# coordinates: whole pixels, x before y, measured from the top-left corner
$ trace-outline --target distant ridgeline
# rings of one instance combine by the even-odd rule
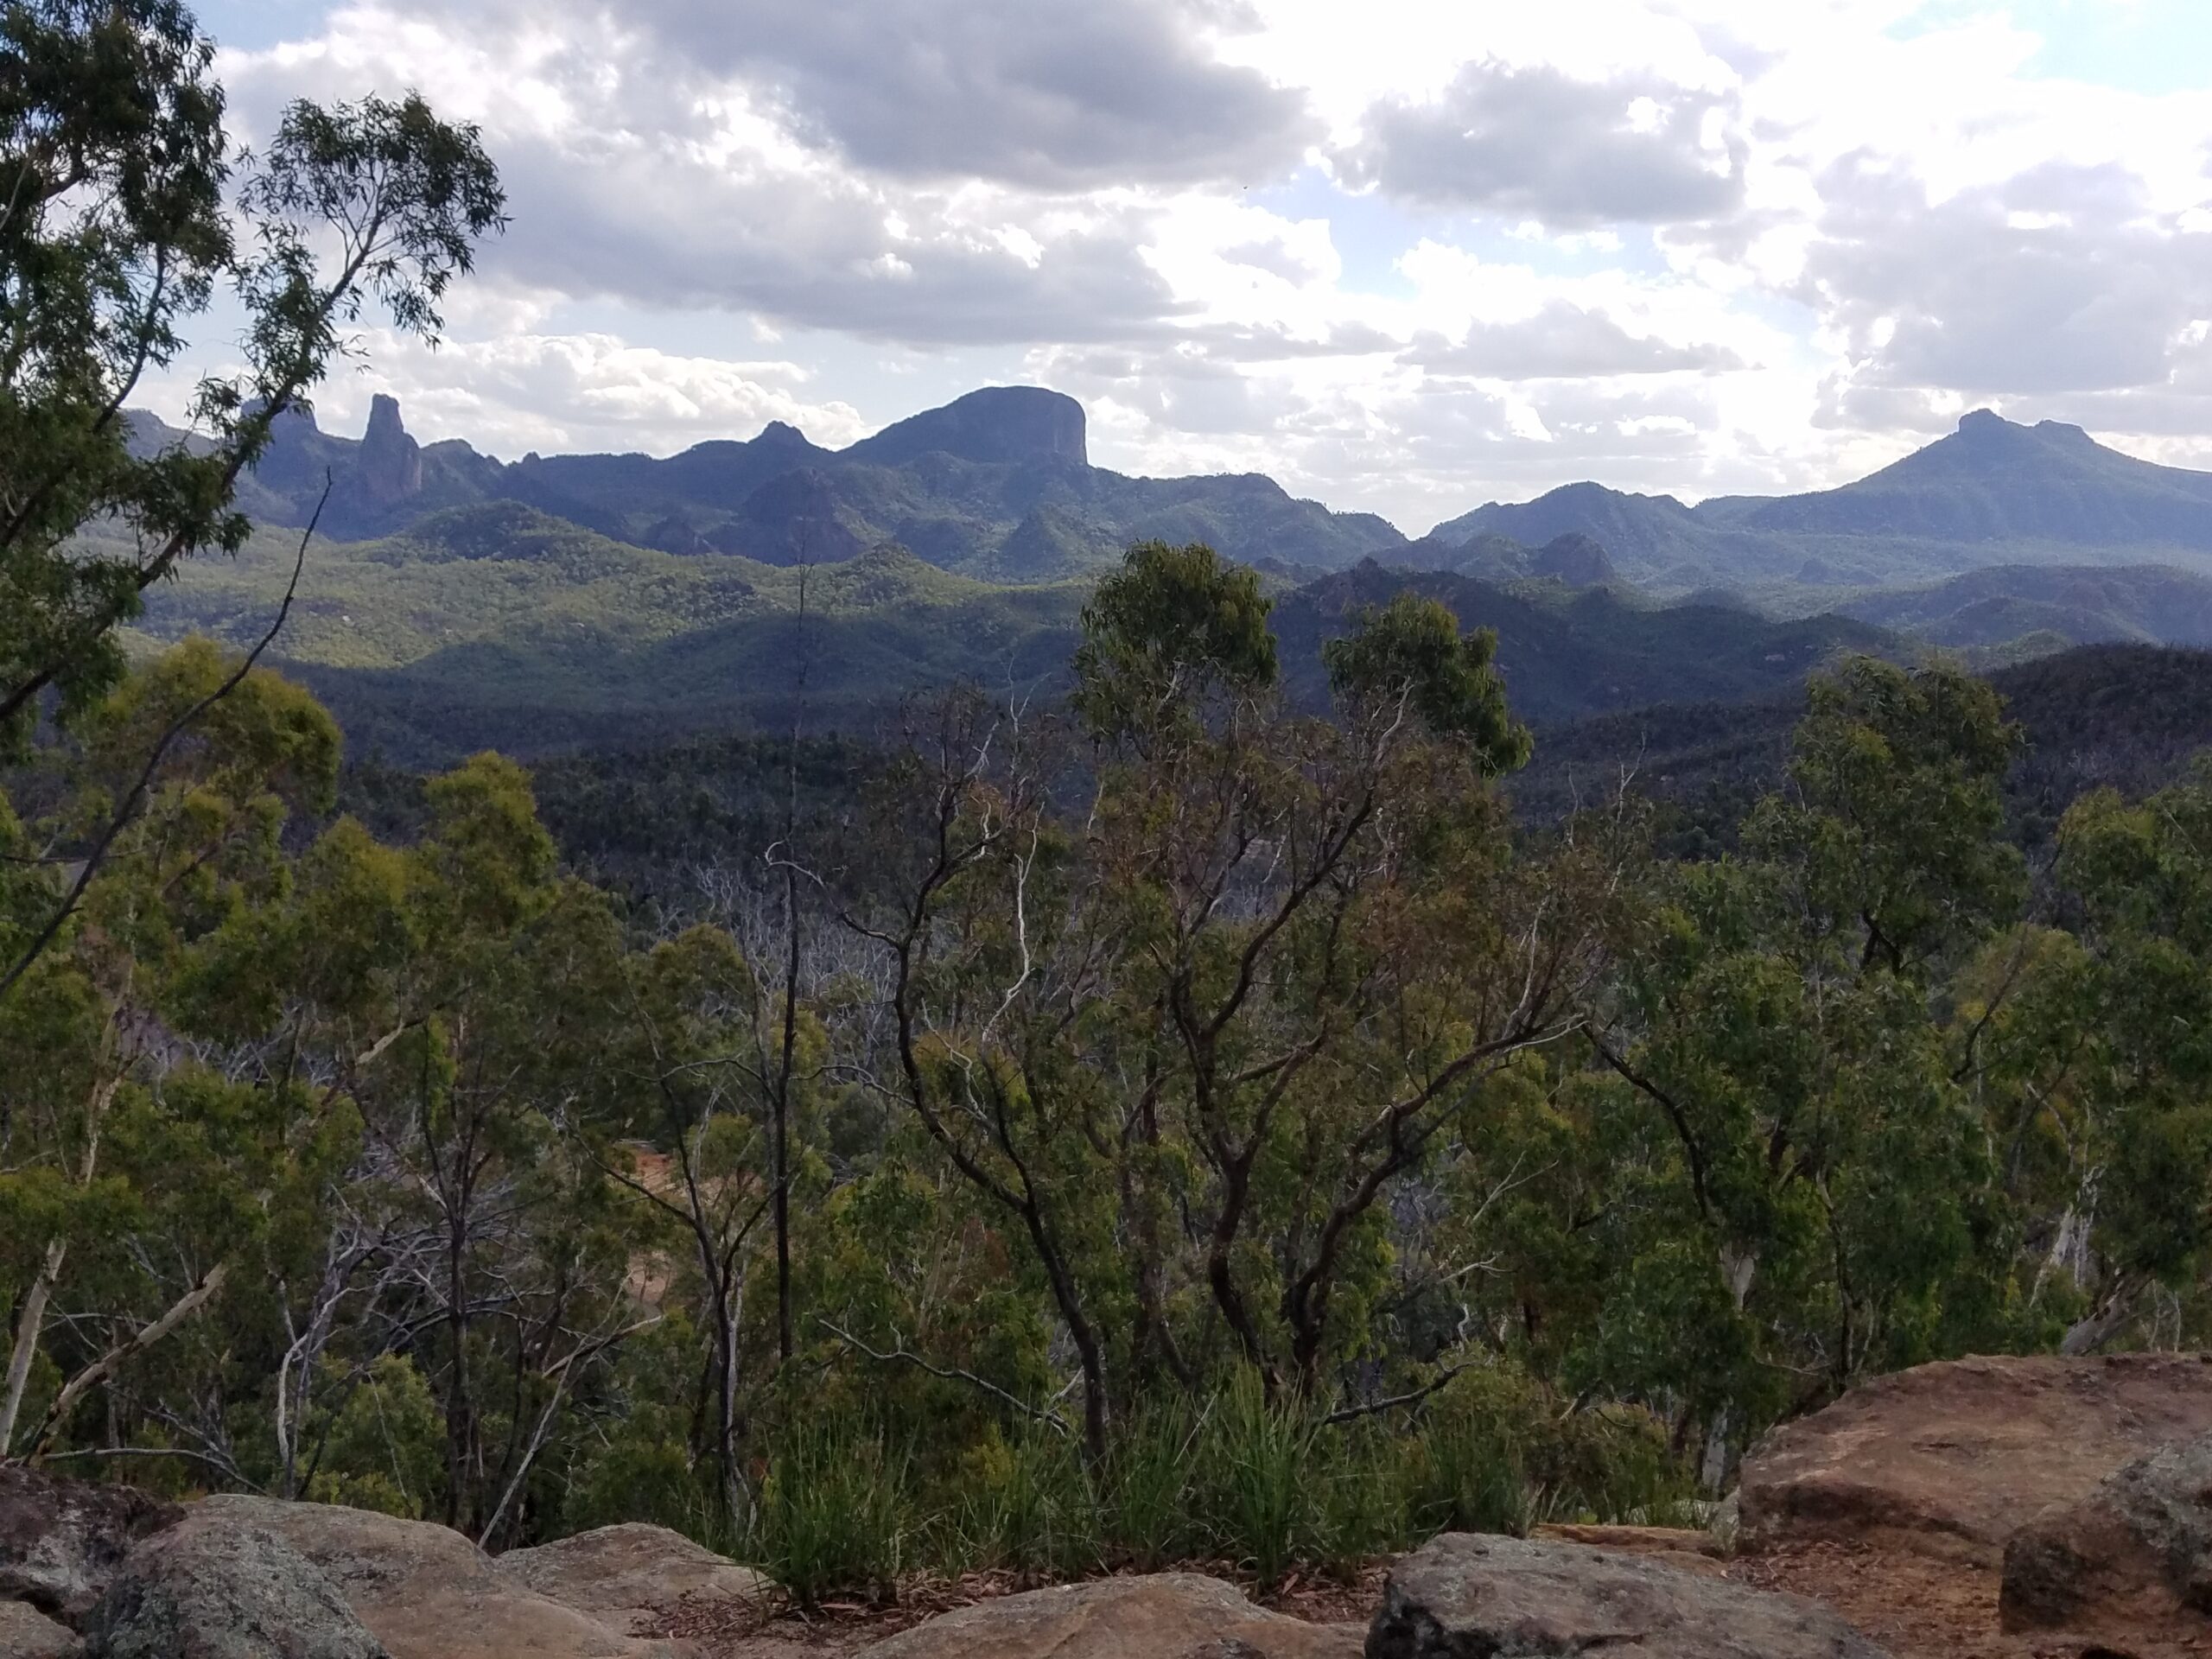
[[[982,389],[837,451],[817,447],[791,425],[774,422],[752,441],[711,441],[664,460],[637,454],[535,455],[505,464],[455,439],[423,446],[406,433],[397,402],[378,395],[361,440],[328,435],[306,413],[288,418],[241,499],[245,512],[268,525],[304,525],[329,473],[336,483],[321,527],[336,540],[387,537],[440,510],[510,500],[627,544],[687,556],[734,555],[771,566],[842,562],[893,541],[938,568],[996,582],[1033,582],[1080,574],[1118,557],[1132,539],[1205,540],[1240,561],[1266,556],[1332,569],[1406,544],[1401,532],[1375,515],[1334,513],[1257,474],[1158,480],[1128,477],[1088,463],[1084,410],[1073,398],[1038,387]],[[140,441],[151,443],[178,435],[140,416]]]
[[[1424,541],[1448,550],[1491,533],[1529,544],[1577,532],[1599,542],[1628,579],[1660,592],[1717,583],[1753,587],[1882,585],[1931,579],[1998,564],[2175,563],[2212,573],[2212,474],[2155,465],[2096,444],[2078,427],[2048,422],[2025,428],[1983,410],[1963,416],[1956,431],[1869,477],[1829,491],[1786,497],[1716,497],[1688,507],[1672,497],[1624,493],[1592,482],[1569,485],[1522,505],[1489,504],[1437,527]]]
[[[750,441],[709,442],[675,455],[534,455],[504,463],[458,440],[418,444],[392,398],[378,396],[360,439],[325,434],[306,413],[287,418],[240,499],[260,528],[238,560],[200,559],[156,596],[143,632],[156,640],[197,628],[238,641],[259,633],[289,573],[296,536],[331,480],[318,545],[276,655],[338,709],[356,744],[428,762],[491,744],[523,753],[745,726],[868,730],[904,692],[963,675],[1021,690],[1052,683],[1064,671],[1089,581],[1136,539],[1203,540],[1266,575],[1294,696],[1322,696],[1318,647],[1358,609],[1410,584],[1446,601],[1465,626],[1493,626],[1515,708],[1548,724],[1645,705],[1767,698],[1841,650],[1905,654],[1929,642],[2011,661],[2092,640],[2212,643],[2212,475],[2155,466],[2098,446],[2077,429],[1969,415],[1955,435],[1860,482],[1809,496],[1681,502],[1574,484],[1522,505],[1488,505],[1411,541],[1379,517],[1334,512],[1257,474],[1144,480],[1090,465],[1082,406],[1055,391],[1017,386],[982,390],[835,451],[779,423]],[[136,441],[154,447],[182,435],[137,415]]]

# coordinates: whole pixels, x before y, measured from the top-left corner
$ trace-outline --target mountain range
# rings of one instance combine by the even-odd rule
[[[1097,569],[1141,539],[1204,540],[1239,561],[1268,557],[1331,569],[1406,543],[1400,531],[1373,514],[1333,512],[1256,474],[1163,480],[1133,477],[1089,464],[1084,409],[1075,399],[1039,387],[983,388],[836,451],[816,445],[792,426],[773,422],[751,441],[710,441],[663,460],[638,454],[537,456],[506,464],[454,439],[423,446],[406,431],[398,403],[379,393],[359,440],[325,433],[305,410],[282,418],[269,452],[241,490],[240,505],[260,524],[305,525],[329,476],[334,486],[320,524],[335,540],[388,537],[433,512],[504,500],[516,502],[622,543],[690,556],[735,556],[769,565],[837,563],[893,541],[938,568],[992,580],[1035,582]],[[149,417],[137,416],[138,442],[151,446],[182,436]]]
[[[1526,503],[1490,503],[1440,524],[1416,541],[1374,514],[1335,512],[1258,474],[1141,479],[1090,465],[1083,406],[1042,387],[986,387],[835,450],[779,422],[750,440],[708,442],[665,459],[634,454],[531,455],[505,463],[457,439],[422,445],[406,431],[398,404],[379,394],[361,438],[325,434],[305,411],[287,416],[241,500],[259,523],[302,525],[329,475],[335,482],[322,527],[340,541],[384,537],[440,509],[512,500],[623,543],[689,556],[734,555],[766,564],[840,562],[891,540],[939,568],[996,582],[1040,582],[1083,574],[1112,561],[1135,539],[1206,540],[1228,556],[1313,575],[1363,559],[1498,577],[1547,572],[1516,563],[1516,553],[1575,536],[1603,550],[1604,567],[1567,579],[1623,580],[1663,596],[1719,587],[1760,595],[1927,582],[1993,565],[2163,563],[2212,572],[2212,474],[2159,466],[2098,444],[2079,428],[2051,422],[2023,427],[1984,410],[1963,416],[1956,431],[1868,477],[1832,490],[1784,497],[1717,497],[1695,504],[1574,482]],[[141,415],[138,435],[149,445],[181,435]]]
[[[1090,466],[1082,406],[1039,387],[985,388],[834,451],[785,425],[658,459],[640,454],[492,457],[460,441],[419,444],[391,398],[378,396],[360,438],[325,434],[308,413],[288,416],[240,498],[259,528],[236,560],[199,559],[156,595],[142,627],[149,642],[198,627],[239,641],[258,633],[289,573],[297,533],[330,481],[319,541],[276,655],[327,696],[357,731],[423,756],[493,743],[526,752],[627,738],[642,721],[697,730],[791,717],[851,728],[906,690],[964,674],[1011,685],[1041,684],[1064,671],[1089,581],[1136,539],[1203,540],[1261,570],[1275,602],[1294,693],[1319,698],[1319,645],[1361,607],[1408,585],[1443,600],[1466,626],[1494,626],[1513,702],[1527,719],[1562,721],[1656,702],[1733,701],[1785,690],[1835,652],[1952,646],[2010,661],[2088,641],[2212,642],[2212,475],[2155,466],[2095,444],[2076,428],[1967,416],[1955,433],[1859,483],[1810,495],[1682,502],[1577,483],[1522,505],[1489,504],[1413,540],[1373,515],[1334,512],[1257,474],[1146,480]],[[137,415],[134,440],[155,446],[183,435]]]
[[[1525,504],[1489,504],[1436,527],[1424,541],[1446,550],[1494,533],[1528,544],[1578,532],[1601,543],[1626,578],[1656,591],[1680,591],[1711,583],[1827,588],[1924,580],[1999,564],[2171,563],[2212,571],[2212,474],[2157,465],[2095,443],[2081,428],[2047,421],[2028,428],[1980,410],[1963,416],[1955,431],[1868,477],[1832,490],[1785,497],[1719,496],[1688,506],[1673,497],[1624,493],[1592,482],[1567,485]]]

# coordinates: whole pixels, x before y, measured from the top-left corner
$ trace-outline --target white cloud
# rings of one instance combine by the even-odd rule
[[[1421,523],[1580,476],[1682,493],[1823,486],[1896,457],[1977,401],[2083,423],[2171,457],[2212,453],[2209,92],[2159,96],[2026,73],[2042,43],[2004,0],[1963,16],[1903,0],[1580,0],[1511,9],[1408,0],[1146,0],[1082,10],[1024,0],[359,0],[315,18],[289,45],[223,60],[245,126],[263,130],[281,99],[419,86],[444,112],[479,121],[511,187],[515,226],[454,302],[444,353],[376,350],[373,376],[329,389],[326,407],[365,406],[370,380],[399,390],[418,430],[464,432],[502,453],[572,447],[665,449],[785,419],[836,442],[968,385],[1027,372],[1089,401],[1095,454],[1132,470],[1266,469],[1299,492]]]
[[[1724,218],[1741,204],[1748,145],[1737,130],[1739,115],[1733,91],[1674,85],[1647,73],[1586,81],[1550,66],[1516,67],[1486,59],[1467,63],[1433,100],[1381,99],[1365,114],[1362,141],[1340,152],[1337,162],[1348,179],[1429,207],[1529,216],[1548,227],[1583,228],[1627,223],[1665,223]]]

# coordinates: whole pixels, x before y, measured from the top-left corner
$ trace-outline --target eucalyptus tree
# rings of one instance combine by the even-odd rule
[[[1325,718],[1287,707],[1257,577],[1200,547],[1136,546],[1085,608],[1072,728],[968,695],[940,707],[925,741],[908,745],[904,796],[869,818],[884,843],[864,859],[876,902],[855,921],[889,957],[895,1066],[874,1086],[901,1103],[1027,1246],[1074,1356],[1091,1455],[1103,1455],[1118,1400],[1159,1376],[1203,1389],[1230,1365],[1255,1367],[1271,1389],[1317,1397],[1335,1383],[1334,1358],[1365,1345],[1362,1303],[1342,1300],[1389,1252],[1387,1197],[1423,1165],[1516,1054],[1564,1035],[1602,962],[1611,849],[1570,842],[1541,864],[1518,862],[1491,779],[1526,757],[1528,736],[1509,716],[1485,635],[1465,636],[1441,607],[1406,601],[1361,618],[1329,654],[1338,708]]]
[[[1592,1363],[1608,1387],[1702,1411],[1717,1474],[1732,1433],[1884,1370],[1974,1344],[2018,1340],[2007,1311],[2016,1222],[1996,1179],[1984,1117],[1957,1065],[1948,1021],[1953,976],[2018,916],[2025,887],[2020,856],[2003,840],[1999,787],[2018,739],[1986,684],[1946,667],[1915,671],[1857,658],[1813,683],[1785,788],[1758,804],[1745,827],[1743,855],[1662,869],[1625,941],[1618,977],[1593,1012],[1591,1048],[1624,1094],[1612,1110],[1648,1113],[1618,1190],[1636,1195],[1637,1227],[1622,1240],[1625,1269]]]
[[[2036,926],[1994,943],[1966,986],[1959,1016],[1961,1068],[1986,1099],[2007,1186],[2032,1228],[2030,1300],[2063,1320],[2063,1349],[2082,1353],[2162,1326],[2164,1343],[2192,1341],[2202,1326],[2202,1290],[2212,1240],[2212,772],[2202,758],[2190,775],[2140,802],[2101,789],[2075,803],[2060,823],[2057,871],[2073,931]]]
[[[336,773],[337,729],[310,696],[272,675],[253,672],[207,715],[189,742],[169,748],[137,815],[85,894],[78,916],[0,1010],[0,1105],[7,1127],[6,1194],[16,1319],[0,1418],[0,1456],[15,1446],[56,1299],[78,1298],[45,1414],[27,1440],[33,1452],[49,1444],[83,1396],[219,1294],[241,1249],[241,1211],[221,1224],[194,1208],[238,1196],[223,1171],[273,1159],[263,1179],[282,1185],[285,1125],[237,1096],[198,1051],[251,1021],[257,976],[234,980],[229,969],[289,886],[281,836],[290,812],[327,805]],[[86,712],[78,753],[60,763],[53,814],[29,824],[0,812],[12,849],[3,874],[14,926],[0,925],[0,946],[11,948],[52,904],[67,862],[60,853],[160,730],[232,672],[220,653],[202,640],[181,647]]]
[[[445,292],[472,265],[478,240],[503,226],[504,194],[474,128],[441,122],[419,96],[288,106],[260,154],[239,152],[228,139],[213,47],[180,0],[11,0],[0,12],[0,751],[19,757],[48,692],[65,721],[93,704],[123,672],[118,628],[138,613],[145,592],[194,554],[238,548],[250,527],[233,501],[240,478],[266,451],[279,417],[302,404],[336,359],[359,348],[350,331],[374,307],[397,331],[435,342]],[[240,371],[202,378],[193,398],[191,433],[156,445],[136,429],[128,406],[152,374],[175,366],[219,292],[244,311]],[[52,936],[35,930],[16,957],[0,965],[0,995],[10,992]],[[105,856],[106,837],[93,833],[91,861]]]

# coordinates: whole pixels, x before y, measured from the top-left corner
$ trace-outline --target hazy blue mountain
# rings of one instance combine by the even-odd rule
[[[1569,533],[1587,536],[1606,548],[1614,559],[1632,573],[1650,573],[1708,556],[1712,533],[1675,497],[1630,494],[1589,481],[1563,486],[1527,503],[1487,505],[1435,527],[1421,543],[1450,547],[1470,543],[1490,534],[1527,546],[1541,545]]]
[[[1492,534],[1534,545],[1573,531],[1598,540],[1629,581],[1660,592],[1680,592],[1714,584],[1883,585],[1932,580],[1994,564],[2183,563],[2212,570],[2212,474],[2156,465],[2097,444],[2079,428],[2050,422],[2027,428],[1982,410],[1963,416],[1956,431],[1869,477],[1835,489],[1790,497],[1720,497],[1690,507],[1672,497],[1629,494],[1589,482],[1567,486],[1525,504],[1490,504],[1440,525],[1421,543],[1465,544]]]
[[[1757,531],[1864,537],[1899,537],[1951,543],[2053,543],[2098,546],[2164,546],[2212,550],[2212,474],[2158,466],[2098,445],[2079,427],[2046,421],[2030,429],[1981,410],[1963,416],[1956,431],[1869,477],[1830,491],[1772,499],[1732,498],[1694,510],[1705,521]]]
[[[321,523],[327,534],[347,542],[390,537],[431,512],[505,499],[620,542],[689,556],[734,555],[771,564],[836,562],[894,540],[939,568],[994,580],[1041,581],[1084,573],[1116,559],[1135,539],[1207,540],[1232,558],[1275,557],[1326,570],[1403,545],[1404,537],[1377,516],[1334,513],[1258,474],[1152,479],[1127,476],[1089,464],[1084,409],[1073,399],[1039,387],[986,388],[896,423],[840,451],[823,448],[781,423],[750,440],[708,442],[666,459],[638,454],[530,455],[505,464],[457,441],[423,446],[406,432],[397,404],[380,396],[360,439],[325,433],[308,412],[288,416],[240,496],[243,508],[264,525],[303,525],[329,477],[334,487]],[[179,437],[149,417],[135,417],[142,444]]]
[[[432,511],[503,499],[518,502],[616,541],[688,556],[733,555],[773,565],[835,562],[893,540],[938,568],[995,582],[1056,581],[1099,569],[1138,539],[1206,540],[1230,557],[1299,573],[1345,569],[1370,555],[1408,568],[1452,569],[1495,581],[1535,575],[1582,587],[1622,582],[1664,596],[1726,588],[1808,608],[1806,590],[1919,586],[1992,565],[2173,564],[2212,574],[2212,474],[2158,466],[2098,445],[2076,426],[2018,426],[1986,410],[1965,416],[1955,432],[1869,477],[1833,490],[1789,497],[1726,497],[1698,504],[1576,482],[1524,503],[1492,503],[1447,521],[1415,543],[1373,514],[1334,512],[1257,474],[1151,480],[1090,465],[1083,406],[1042,387],[983,388],[835,451],[779,423],[749,440],[715,440],[663,459],[640,454],[529,455],[510,465],[454,440],[423,446],[406,431],[398,404],[379,397],[361,438],[324,433],[307,413],[289,416],[241,497],[246,511],[268,525],[302,524],[330,479],[323,528],[341,540],[388,537]],[[148,416],[133,418],[142,444],[177,437]]]

